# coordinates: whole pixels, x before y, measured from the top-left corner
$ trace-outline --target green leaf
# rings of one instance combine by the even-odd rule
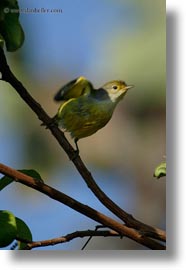
[[[12,243],[16,236],[17,230],[16,223],[16,219],[14,215],[10,212],[5,210],[1,210],[0,213],[0,247],[5,247]]]
[[[25,222],[19,218],[14,216],[10,211],[5,210],[1,210],[0,213],[0,247],[5,247],[9,245],[16,239],[22,239],[26,241],[17,240],[19,249],[24,249],[25,245],[26,247],[26,242],[28,242],[32,241],[32,234],[29,228]]]
[[[32,234],[29,228],[26,223],[22,220],[16,217],[17,231],[17,233],[16,237],[21,239],[25,240],[25,242],[23,241],[22,243],[19,239],[18,244],[18,246],[20,250],[24,249],[24,248],[26,245],[26,241],[28,241],[28,242],[32,241]]]
[[[37,180],[40,180],[42,183],[43,181],[40,175],[36,170],[30,169],[23,169],[21,170],[17,170],[27,175],[32,177]]]
[[[5,42],[7,50],[7,51],[11,52],[15,51],[21,47],[24,41],[24,33],[22,28],[18,20],[14,14],[8,14],[3,22],[3,29],[1,33],[3,35]]]
[[[166,162],[162,162],[161,164],[157,166],[154,172],[154,175],[153,176],[157,178],[159,178],[165,176],[166,176]]]
[[[43,183],[43,181],[39,173],[36,171],[32,169],[24,169],[20,170],[17,170],[27,175],[32,177],[37,180]],[[14,179],[10,177],[6,176],[3,176],[0,180],[0,191],[2,190],[7,186],[14,181]]]
[[[19,21],[19,8],[18,4],[16,0],[1,0],[0,7],[0,33],[4,40],[6,45],[7,50],[11,52],[15,51],[21,47],[24,41],[24,33],[21,25]]]
[[[13,182],[13,179],[11,177],[5,176],[1,178],[0,181],[0,190],[2,190],[3,189],[11,183]]]

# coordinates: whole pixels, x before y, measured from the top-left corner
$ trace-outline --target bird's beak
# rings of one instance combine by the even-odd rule
[[[126,90],[130,90],[129,89],[134,87],[134,85],[127,85],[126,88]]]

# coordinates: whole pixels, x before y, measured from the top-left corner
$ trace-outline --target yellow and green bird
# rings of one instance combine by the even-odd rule
[[[79,139],[89,136],[93,134],[106,125],[111,118],[115,108],[119,101],[122,99],[129,89],[133,87],[132,85],[127,85],[124,81],[116,80],[108,82],[98,89],[94,89],[93,85],[87,79],[83,77],[78,78],[69,82],[58,91],[54,98],[57,101],[63,101],[54,119],[55,123],[60,127],[62,127],[65,131],[69,132],[75,143],[77,148],[77,152],[79,153],[79,149],[77,143]]]

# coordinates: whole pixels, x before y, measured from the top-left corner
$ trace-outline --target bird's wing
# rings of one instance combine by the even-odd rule
[[[57,93],[54,98],[54,100],[59,101],[63,101],[68,100],[72,98],[76,98],[80,96],[89,94],[93,88],[92,84],[85,78],[81,76],[81,77],[75,79],[71,81],[62,87]]]

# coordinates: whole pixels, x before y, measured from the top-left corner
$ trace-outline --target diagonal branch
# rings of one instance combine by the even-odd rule
[[[39,103],[36,102],[23,85],[14,75],[11,71],[7,63],[5,55],[3,50],[0,46],[0,72],[3,74],[1,79],[9,83],[16,91],[26,103],[35,113],[38,117],[49,129],[60,145],[62,147],[74,164],[76,168],[88,186],[94,194],[102,203],[104,205],[113,213],[123,221],[128,227],[132,227],[140,231],[144,234],[149,236],[160,240],[165,241],[166,237],[165,231],[148,225],[141,222],[132,217],[132,216],[121,208],[115,203],[99,188],[91,174],[86,167],[79,156],[74,159],[75,154],[74,150],[65,137],[64,134],[57,126],[51,125],[51,118],[48,116]]]
[[[129,238],[151,249],[156,249],[161,250],[165,249],[165,246],[145,236],[139,232],[132,228],[130,228],[122,224],[90,207],[81,203],[67,195],[41,182],[34,178],[0,163],[0,173],[1,173],[14,179],[14,180],[32,188],[39,191],[44,194],[55,200],[64,204],[78,212],[100,223],[107,227],[112,229],[121,235]]]

